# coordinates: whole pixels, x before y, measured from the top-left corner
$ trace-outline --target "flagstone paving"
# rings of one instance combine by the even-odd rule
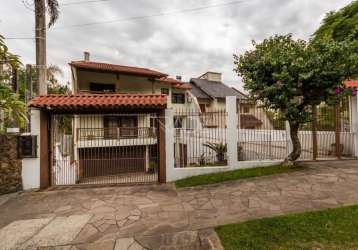
[[[219,225],[244,221],[250,219],[311,210],[316,210],[353,204],[358,204],[358,161],[346,161],[334,162],[309,163],[310,167],[304,171],[223,183],[214,185],[176,190],[172,184],[122,187],[70,189],[40,192],[25,192],[13,195],[0,205],[0,249],[41,249],[66,250],[99,249],[103,250],[154,249],[221,249],[220,243],[214,231],[210,228]]]

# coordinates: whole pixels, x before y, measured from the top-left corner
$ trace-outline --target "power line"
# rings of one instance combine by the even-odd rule
[[[36,39],[36,37],[4,37],[5,40],[32,40]],[[42,37],[37,37],[40,39],[45,39]]]
[[[53,27],[53,29],[61,29],[72,28],[90,26],[104,24],[115,23],[129,21],[145,19],[156,17],[166,16],[171,15],[184,13],[201,11],[203,10],[220,7],[244,3],[244,2],[248,2],[250,0],[236,0],[238,1],[234,1],[223,3],[221,3],[204,6],[193,8],[192,8],[177,10],[169,12],[154,14],[150,15],[136,16],[126,18],[116,19],[105,21],[87,23],[70,25],[66,26]]]
[[[85,0],[81,1],[78,1],[70,2],[59,4],[59,6],[69,6],[74,5],[87,4],[101,2],[111,1],[109,0]],[[22,0],[22,2],[25,8],[31,11],[34,11],[34,4],[30,2],[27,0]]]
[[[60,6],[66,6],[73,5],[84,4],[91,3],[102,2],[111,1],[109,0],[91,0],[85,1],[86,0],[82,1],[78,1],[65,3],[60,4]]]
[[[34,12],[34,4],[32,3],[33,4],[30,3],[26,0],[22,0],[22,2],[24,6],[26,9],[31,11]]]
[[[238,1],[233,1],[224,3],[220,3],[204,6],[193,8],[184,9],[168,12],[149,15],[137,16],[130,17],[105,21],[88,23],[71,25],[67,26],[54,27],[51,29],[63,29],[70,28],[83,27],[97,25],[122,22],[128,21],[132,21],[151,18],[171,15],[191,12],[195,12],[204,10],[214,8],[232,5],[239,4],[250,1],[251,0],[236,0]],[[5,37],[5,39],[10,40],[26,40],[35,39],[35,37]],[[90,1],[80,1],[76,3],[83,2],[81,3],[88,2],[92,2]],[[91,0],[94,1],[110,1],[108,0]]]
[[[10,40],[32,40],[36,38],[34,37],[6,37],[3,39]]]

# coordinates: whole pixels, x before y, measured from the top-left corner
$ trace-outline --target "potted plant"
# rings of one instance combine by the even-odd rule
[[[201,154],[201,156],[199,158],[199,166],[207,165],[206,164],[206,162],[204,154],[205,153]]]
[[[208,143],[204,143],[203,146],[207,147],[213,150],[216,154],[217,162],[221,163],[225,161],[225,155],[227,151],[227,144],[225,143],[219,142],[221,143],[216,143],[206,142]]]
[[[156,162],[152,161],[150,161],[149,164],[148,173],[153,174],[155,174],[157,171],[157,167],[158,167]]]

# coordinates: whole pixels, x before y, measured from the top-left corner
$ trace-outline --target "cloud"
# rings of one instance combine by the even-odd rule
[[[222,0],[190,0],[186,1],[176,0],[111,0],[102,2],[61,6],[61,15],[59,20],[53,28],[48,31],[48,63],[56,64],[63,68],[66,73],[63,81],[71,80],[68,63],[73,60],[82,59],[82,51],[90,51],[93,60],[129,65],[146,67],[156,69],[174,76],[181,75],[187,80],[200,75],[206,71],[210,70],[222,72],[226,83],[240,88],[240,81],[233,71],[233,62],[232,53],[240,54],[251,47],[251,39],[259,41],[271,35],[293,33],[295,37],[308,39],[318,26],[324,16],[328,11],[340,8],[348,4],[350,0],[323,1],[315,0],[249,0],[239,3],[182,13],[178,13],[178,10],[197,8],[231,2]],[[0,33],[5,36],[27,37],[33,36],[34,28],[34,17],[32,11],[25,8],[21,1],[2,0],[2,7],[0,11]],[[35,43],[31,40],[7,40],[10,50],[21,56],[24,63],[35,63]],[[73,25],[115,20],[122,21],[103,24],[75,27],[68,27]],[[123,21],[128,18],[153,15],[153,17]],[[59,3],[69,3],[75,0],[60,0]],[[169,15],[157,16],[164,13],[173,13]]]

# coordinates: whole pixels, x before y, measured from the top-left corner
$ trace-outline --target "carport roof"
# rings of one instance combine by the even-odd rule
[[[133,108],[144,109],[148,108],[155,109],[162,109],[166,107],[167,101],[167,96],[159,94],[80,94],[76,95],[53,95],[39,96],[30,101],[29,107],[58,111],[74,111],[78,110],[85,111],[111,110],[120,109]]]

